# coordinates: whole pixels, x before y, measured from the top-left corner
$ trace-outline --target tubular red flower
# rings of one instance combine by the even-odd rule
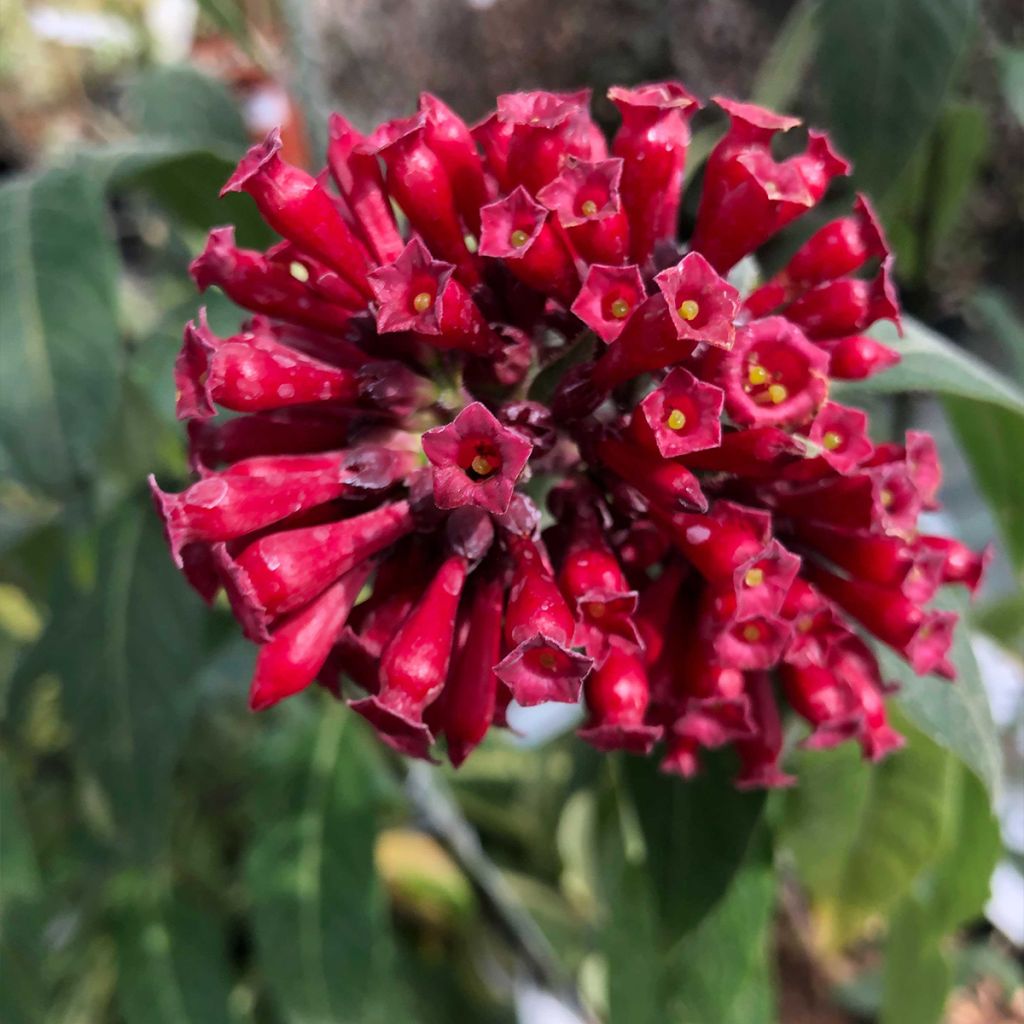
[[[528,537],[505,534],[514,562],[514,572],[505,619],[505,638],[510,651],[495,669],[521,705],[528,706],[550,701],[573,703],[579,698],[580,684],[591,667],[591,659],[569,649],[576,621],[538,548]]]
[[[221,191],[222,196],[230,192],[246,191],[253,197],[264,219],[280,234],[334,269],[364,296],[369,297],[366,276],[370,268],[369,257],[364,247],[338,212],[328,193],[313,177],[280,158],[281,143],[279,130],[274,129],[263,142],[250,149]]]
[[[226,587],[240,607],[248,610],[249,621],[266,623],[270,617],[280,615],[300,607],[321,592],[339,577],[372,556],[388,548],[414,528],[408,502],[397,501],[348,520],[271,534],[250,544],[233,558],[225,558]]]
[[[782,317],[771,317],[753,322],[738,332],[735,344],[729,353],[710,352],[707,357],[716,381],[725,391],[725,408],[734,421],[743,426],[794,426],[809,422],[827,398],[827,355],[808,341],[798,328]]]
[[[702,341],[717,348],[728,349],[732,347],[735,337],[734,321],[740,306],[738,291],[716,273],[706,259],[697,252],[686,254],[678,264],[659,273],[655,280],[666,301],[666,305],[679,339]]]
[[[444,427],[436,427],[422,435],[423,450],[434,468],[433,477],[434,496],[439,507],[449,509],[465,505],[475,505],[500,516],[508,509],[516,481],[525,467],[533,445],[518,432],[502,425],[481,403],[473,403],[462,410],[453,422]]]
[[[570,310],[605,342],[609,344],[618,338],[632,315],[645,298],[644,284],[638,267],[634,265],[616,267],[593,263],[587,270],[582,286]]]
[[[952,639],[952,630],[959,616],[951,612],[927,612],[898,589],[890,589],[856,579],[844,579],[818,565],[809,569],[810,577],[816,586],[873,634],[902,656],[919,675],[933,672],[953,678],[956,670],[946,658]]]
[[[603,139],[593,127],[588,112],[590,90],[583,90],[573,93],[529,92],[507,94],[497,97],[497,118],[512,127],[508,143],[506,171],[509,183],[525,187],[530,192],[535,194],[556,177],[571,156],[583,160],[605,158]]]
[[[806,292],[787,307],[785,313],[786,317],[799,326],[809,338],[823,340],[843,337],[864,330],[879,320],[890,320],[900,327],[899,306],[891,280],[892,257],[888,257],[883,263],[877,275],[871,281],[848,277],[824,283]]]
[[[383,652],[380,667],[380,689],[375,695],[350,703],[350,707],[365,717],[374,727],[382,740],[400,752],[427,760],[433,737],[422,716],[425,709],[440,694],[447,676],[453,643],[457,610],[467,572],[467,559],[461,555],[452,555],[442,564],[421,597]]]
[[[832,671],[820,665],[808,664],[798,665],[783,663],[780,672],[782,689],[790,706],[814,728],[801,745],[810,749],[828,749],[858,735],[862,722],[862,708],[851,687],[840,682]]]
[[[619,185],[622,173],[622,160],[613,159],[596,162],[572,161],[550,182],[537,193],[537,199],[556,215],[577,255],[588,263],[621,264],[629,257],[629,222],[620,200]]]
[[[235,539],[348,493],[384,489],[413,468],[411,459],[388,449],[368,447],[316,457],[305,457],[305,464],[292,467],[287,459],[274,459],[279,468],[262,470],[257,476],[244,473],[244,463],[238,463],[228,471],[208,475],[180,494],[169,494],[160,490],[153,476],[149,478],[150,488],[176,564],[182,566],[181,549],[194,541],[214,542]]]
[[[350,571],[308,605],[275,628],[269,641],[260,648],[250,690],[250,707],[254,710],[263,710],[309,686],[323,666],[369,574],[371,565],[365,564]]]
[[[935,536],[922,535],[917,538],[917,547],[941,555],[941,582],[964,584],[974,596],[981,585],[986,568],[993,555],[993,547],[989,545],[979,553],[973,551],[957,539]]]
[[[238,416],[217,425],[202,419],[191,419],[188,424],[190,463],[195,469],[233,463],[256,455],[277,456],[322,451],[343,445],[348,439],[353,414],[339,415],[303,407],[289,407],[245,416]]]
[[[730,115],[731,129],[710,155],[691,248],[704,254],[715,269],[724,273],[776,232],[819,202],[832,178],[848,173],[849,165],[831,150],[827,137],[812,131],[805,152],[778,163],[771,154],[770,144],[775,133],[797,126],[797,119],[780,117],[757,107],[716,97],[714,101]]]
[[[622,124],[613,140],[612,152],[624,161],[622,192],[632,231],[631,260],[643,265],[651,257],[656,242],[675,237],[687,148],[690,140],[689,120],[699,107],[698,100],[678,82],[670,81],[631,88],[612,87],[607,94],[622,115]]]
[[[689,452],[682,457],[685,464],[694,469],[728,473],[744,478],[777,478],[783,469],[803,460],[806,455],[806,447],[791,435],[775,427],[754,427],[749,429],[729,431],[723,434],[718,447]]]
[[[819,447],[821,460],[835,471],[842,474],[848,474],[852,472],[869,458],[875,448],[867,435],[868,422],[866,413],[832,402],[826,402],[817,413],[808,434],[810,441]]]
[[[669,311],[665,296],[659,293],[646,298],[629,320],[617,341],[602,354],[594,365],[589,377],[589,386],[600,395],[644,373],[664,368],[681,361],[693,352],[696,342],[690,337],[681,338]]]
[[[612,437],[606,437],[596,445],[599,460],[667,514],[680,510],[707,510],[708,502],[695,475],[680,463],[662,459],[635,444]]]
[[[519,186],[505,198],[481,208],[481,226],[480,255],[504,260],[509,270],[524,283],[547,295],[555,297],[569,305],[579,288],[579,278],[570,252],[551,220],[549,211],[533,200],[523,187]]]
[[[210,231],[204,251],[190,265],[189,270],[200,292],[213,285],[219,286],[230,299],[246,309],[271,316],[291,317],[306,326],[333,333],[344,330],[358,306],[341,304],[318,296],[308,284],[309,271],[304,263],[295,271],[285,264],[269,260],[260,252],[238,249],[234,244],[234,227],[219,227]]]
[[[675,545],[704,578],[712,582],[731,582],[736,569],[763,550],[769,539],[770,518],[764,513],[720,500],[714,504],[706,516],[689,513],[676,513],[665,523]]]
[[[687,370],[680,367],[671,371],[662,383],[644,398],[632,416],[630,425],[632,436],[649,448],[654,447],[665,458],[673,458],[701,450],[719,448],[722,440],[721,417],[725,393],[718,387],[702,382]]]
[[[662,733],[662,727],[646,724],[644,720],[649,700],[649,686],[643,662],[637,655],[628,653],[613,644],[603,664],[588,676],[583,688],[589,714],[587,724],[577,732],[581,738],[602,751],[625,750],[645,754],[649,752]]]
[[[468,250],[457,212],[451,182],[439,157],[427,144],[425,137],[428,116],[422,113],[411,118],[395,120],[380,126],[369,138],[368,146],[383,159],[387,169],[387,188],[429,248],[443,259],[456,265],[458,274],[464,283],[471,286],[480,281],[477,261]]]
[[[853,335],[848,337],[818,342],[829,355],[829,373],[832,378],[843,380],[862,380],[895,365],[900,362],[900,354],[866,335]]]
[[[794,784],[796,779],[782,771],[779,764],[782,748],[782,728],[775,698],[767,672],[755,672],[748,676],[748,692],[757,729],[755,738],[737,741],[737,748],[741,761],[741,770],[735,782],[739,789],[765,788],[784,788]]]
[[[419,98],[420,111],[425,115],[425,142],[429,149],[436,155],[449,179],[456,207],[467,229],[474,235],[480,236],[480,210],[490,199],[479,154],[469,128],[462,119],[436,96],[423,91]]]
[[[500,579],[493,577],[480,582],[470,597],[464,642],[454,657],[447,683],[438,703],[442,705],[438,715],[439,729],[446,737],[448,758],[456,768],[482,740],[494,718],[499,680],[494,669],[500,658],[504,596],[504,586]]]
[[[489,325],[467,290],[453,277],[454,265],[432,259],[428,250],[419,239],[413,239],[394,262],[376,269],[368,277],[377,305],[377,328],[380,333],[412,331],[437,347],[458,349],[480,355],[491,354],[501,347],[501,341]]]
[[[360,394],[358,373],[321,363],[267,337],[240,335],[227,339],[217,339],[201,318],[199,323],[186,325],[183,347],[175,366],[178,394],[177,413],[179,419],[208,418],[214,414],[214,402],[225,408],[241,412],[255,412],[287,406],[329,401],[353,402]]]
[[[385,188],[379,164],[365,137],[358,133],[340,114],[332,113],[328,123],[329,138],[327,156],[328,168],[367,247],[379,262],[389,262],[397,257],[404,247]]]
[[[607,655],[612,643],[624,650],[638,650],[642,646],[633,617],[637,604],[637,592],[631,588],[619,563],[604,537],[603,529],[595,514],[577,515],[573,525],[573,534],[560,567],[558,580],[563,593],[571,603],[578,617],[573,636],[573,645],[584,649],[589,657],[599,664]]]

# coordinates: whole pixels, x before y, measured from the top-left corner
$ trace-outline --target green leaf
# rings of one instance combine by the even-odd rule
[[[14,780],[12,766],[4,756],[0,761],[0,909],[13,897],[27,898],[37,895],[40,889],[39,870],[31,837]]]
[[[855,937],[871,914],[885,911],[903,897],[935,856],[942,834],[949,790],[954,781],[955,761],[924,735],[911,730],[907,746],[875,766],[863,763],[857,749],[849,744],[830,751],[799,753],[795,761],[800,783],[786,794],[780,839],[794,857],[800,877],[819,905],[828,940],[838,946]]]
[[[1017,416],[993,405],[983,405],[962,399],[946,398],[944,403],[947,415],[962,450],[970,466],[974,480],[999,527],[1012,563],[1024,578],[1024,461],[1020,458],[1024,447],[1024,416]]]
[[[854,161],[856,180],[863,187],[880,195],[893,181],[936,122],[958,62],[970,38],[975,15],[975,0],[822,0],[820,22],[821,41],[818,53],[818,74],[831,115],[830,122],[841,150]]]
[[[120,387],[121,357],[116,317],[117,254],[107,229],[104,199],[97,184],[74,170],[61,169],[13,180],[0,187],[0,379],[0,445],[19,480],[51,496],[66,497],[84,485],[94,469],[97,451],[111,422]]]
[[[6,1024],[37,1024],[44,1019],[50,1002],[43,966],[47,952],[44,947],[43,936],[49,916],[43,902],[24,899],[3,902],[3,927],[0,931],[0,1019]]]
[[[159,904],[139,891],[116,912],[113,926],[118,962],[117,1000],[125,1024],[228,1024],[231,983],[226,954],[226,936],[217,919],[204,909],[186,901],[176,892]]]
[[[660,773],[653,758],[628,758],[623,761],[624,776],[646,846],[648,869],[664,934],[672,940],[696,926],[722,897],[745,858],[764,806],[764,793],[737,791],[723,758],[709,757],[704,772],[690,782]]]
[[[883,990],[880,1024],[940,1024],[945,1004],[952,981],[952,968],[943,953],[935,935],[927,931],[927,908],[914,898],[906,897],[892,916],[885,951]]]
[[[1019,378],[1024,378],[1024,324],[1005,293],[995,288],[982,287],[972,296],[969,303],[969,314],[971,318],[981,321],[977,328],[994,336],[1002,345],[1010,365],[1014,367]]]
[[[33,683],[43,675],[59,679],[63,713],[73,732],[75,753],[86,769],[97,777],[107,802],[120,855],[151,862],[163,847],[172,792],[172,776],[181,743],[198,698],[198,690],[190,681],[206,655],[203,626],[208,612],[171,563],[158,519],[145,500],[126,503],[99,532],[96,577],[86,593],[65,581],[55,601],[52,618],[43,635],[19,667],[11,689],[22,694],[21,708]]]
[[[920,897],[928,909],[928,927],[940,934],[951,932],[981,916],[990,893],[990,879],[1003,851],[999,823],[986,792],[977,776],[962,766],[958,766],[950,793],[944,838],[938,858],[927,879],[926,895]]]
[[[374,871],[375,807],[368,753],[349,713],[332,703],[324,706],[315,735],[309,739],[310,759],[308,778],[293,814],[268,827],[258,837],[246,860],[246,879],[253,910],[259,966],[285,1021],[297,1024],[369,1024],[376,1021],[413,1020],[400,1012],[393,967],[392,938],[383,896]]]
[[[775,905],[776,881],[772,863],[770,846],[763,831],[754,843],[749,856],[733,879],[724,897],[694,931],[685,936],[670,950],[667,960],[669,1013],[659,1019],[727,1024],[771,1024],[777,1019],[771,973],[771,922]]]
[[[1002,758],[987,696],[970,643],[970,633],[967,623],[969,603],[963,588],[947,587],[940,591],[934,602],[934,608],[957,611],[964,626],[956,630],[949,658],[957,668],[957,679],[952,683],[934,676],[918,677],[904,661],[880,646],[876,649],[885,679],[899,681],[900,689],[896,699],[903,711],[916,727],[967,765],[980,778],[993,802],[1000,790]]]
[[[662,965],[659,950],[658,924],[654,893],[644,865],[630,863],[623,858],[612,876],[607,879],[607,917],[601,929],[605,954],[608,966],[608,1014],[610,1024],[659,1024],[664,1018],[662,995]]]
[[[1003,46],[999,49],[998,55],[1000,74],[1004,94],[1009,107],[1020,124],[1024,126],[1024,47]]]
[[[1024,416],[1024,395],[1019,386],[985,363],[911,317],[904,317],[905,336],[901,340],[890,323],[877,324],[870,332],[874,337],[897,350],[901,356],[900,364],[868,380],[836,389],[837,395],[855,396],[859,393],[890,393],[923,392],[968,399],[1001,407]]]
[[[792,7],[774,39],[770,50],[758,69],[751,94],[754,102],[774,109],[788,109],[801,88],[818,43],[818,20],[820,0],[799,0]]]
[[[243,119],[232,96],[224,84],[187,66],[161,66],[145,70],[129,85],[127,95],[130,118],[140,135],[173,140],[178,146],[242,152],[248,146],[248,136]]]
[[[928,198],[930,204],[928,233],[930,242],[934,247],[942,242],[957,224],[966,198],[979,173],[989,145],[988,127],[989,115],[980,104],[956,103],[944,109],[936,132],[933,177]]]

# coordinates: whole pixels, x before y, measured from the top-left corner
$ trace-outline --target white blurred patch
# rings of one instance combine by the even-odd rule
[[[991,880],[991,897],[986,908],[986,916],[1001,932],[1017,946],[1024,946],[1024,877],[1019,870],[1007,861],[1003,861],[996,867]]]
[[[194,0],[149,0],[145,9],[145,22],[151,40],[153,53],[157,61],[164,63],[185,62],[191,52],[198,13],[198,3]]]
[[[514,992],[514,1000],[518,1024],[586,1024],[586,1022],[552,994],[527,983],[517,983]]]
[[[537,747],[574,729],[582,722],[584,715],[582,701],[575,704],[553,702],[530,707],[522,707],[512,700],[507,711],[507,719],[512,732],[510,738],[514,744],[526,747]]]
[[[29,9],[28,19],[33,31],[42,39],[63,45],[92,49],[114,49],[132,51],[138,48],[139,41],[131,25],[125,20],[115,15],[96,12],[72,11],[50,6],[42,6]]]

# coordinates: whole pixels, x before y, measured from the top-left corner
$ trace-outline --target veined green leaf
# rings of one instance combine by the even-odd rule
[[[968,599],[962,588],[948,587],[940,591],[933,604],[937,609],[957,611],[961,624],[955,632],[950,658],[959,673],[953,683],[933,676],[923,677],[916,675],[904,661],[880,646],[876,649],[885,679],[899,682],[900,690],[896,698],[907,717],[931,739],[954,754],[976,774],[993,801],[1000,790],[1002,758],[987,696],[971,647],[968,623]]]
[[[400,989],[393,974],[393,947],[383,895],[374,871],[375,807],[366,750],[349,713],[332,704],[325,706],[311,744],[309,772],[300,803],[292,814],[261,833],[247,856],[246,875],[253,908],[259,964],[284,1020],[293,1024],[365,1024],[413,1019],[401,1007]]]
[[[954,782],[955,761],[925,735],[912,730],[907,746],[875,766],[863,763],[858,748],[848,744],[831,751],[800,752],[794,762],[800,783],[786,794],[780,840],[795,858],[799,875],[815,899],[831,942],[840,945],[853,938],[872,914],[889,909],[910,890],[911,885],[935,859],[942,836],[949,792]]]
[[[980,360],[913,318],[904,317],[905,337],[900,339],[891,323],[879,323],[871,331],[872,336],[897,350],[902,357],[899,365],[865,381],[845,385],[837,389],[837,394],[853,396],[860,392],[891,393],[918,392],[933,393],[941,397],[952,396],[991,404],[1024,416],[1024,394],[1020,387]]]
[[[95,181],[72,169],[58,169],[16,179],[0,187],[0,371],[0,444],[17,479],[45,494],[63,498],[85,487],[95,464],[97,450],[111,421],[120,387],[121,355],[115,312],[116,251],[106,226],[106,211],[101,189]]]
[[[664,933],[672,940],[694,927],[722,897],[745,857],[764,807],[764,793],[736,791],[723,760],[711,756],[705,769],[698,777],[685,783],[659,772],[653,758],[630,758],[623,761],[624,777],[636,811],[647,853],[647,866],[658,902],[658,911]]]
[[[854,161],[856,181],[863,187],[880,196],[902,170],[914,150],[935,124],[957,65],[969,41],[975,14],[975,0],[822,0],[817,70],[831,114],[830,123],[841,150]]]
[[[207,612],[179,575],[168,554],[159,522],[146,501],[139,500],[126,503],[99,532],[95,578],[86,593],[66,581],[57,597],[49,625],[18,668],[11,688],[23,697],[40,676],[56,677],[60,683],[61,707],[74,735],[74,748],[85,769],[95,775],[109,806],[121,856],[146,862],[158,855],[165,839],[172,786],[172,774],[182,740],[199,695],[191,680],[207,654],[203,627]]]
[[[209,912],[184,900],[179,894],[172,893],[165,901],[148,900],[142,892],[115,913],[113,928],[118,960],[117,1001],[126,1024],[228,1024],[231,983],[225,947],[226,938],[216,918]]]

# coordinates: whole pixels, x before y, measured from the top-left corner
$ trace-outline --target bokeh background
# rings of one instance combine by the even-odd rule
[[[1024,6],[1017,0],[100,0],[0,1],[0,1020],[7,1024],[419,1024],[604,1021],[614,1024],[975,1024],[1024,1020],[1024,667],[1024,394]],[[866,768],[852,751],[789,755],[801,786],[770,797],[734,794],[722,763],[691,784],[660,778],[646,763],[598,757],[564,733],[573,723],[541,715],[519,719],[522,735],[492,739],[460,772],[399,765],[324,693],[309,693],[256,717],[244,710],[251,649],[177,580],[140,484],[151,469],[169,489],[187,476],[170,372],[183,323],[198,307],[185,270],[210,225],[235,221],[242,245],[271,241],[244,196],[218,202],[216,191],[249,141],[282,123],[290,160],[318,167],[327,111],[339,108],[361,127],[411,111],[422,88],[435,92],[472,121],[509,89],[593,86],[598,114],[612,124],[606,86],[677,76],[702,97],[720,92],[776,106],[831,131],[880,209],[897,252],[900,290],[909,315],[904,367],[847,397],[870,408],[879,438],[916,425],[936,432],[947,470],[941,530],[997,549],[991,573],[959,643],[960,683],[909,680],[894,713],[911,743],[881,767]],[[712,115],[698,122],[690,164],[696,171],[721,127]],[[211,321],[226,331],[239,312],[211,294]]]

